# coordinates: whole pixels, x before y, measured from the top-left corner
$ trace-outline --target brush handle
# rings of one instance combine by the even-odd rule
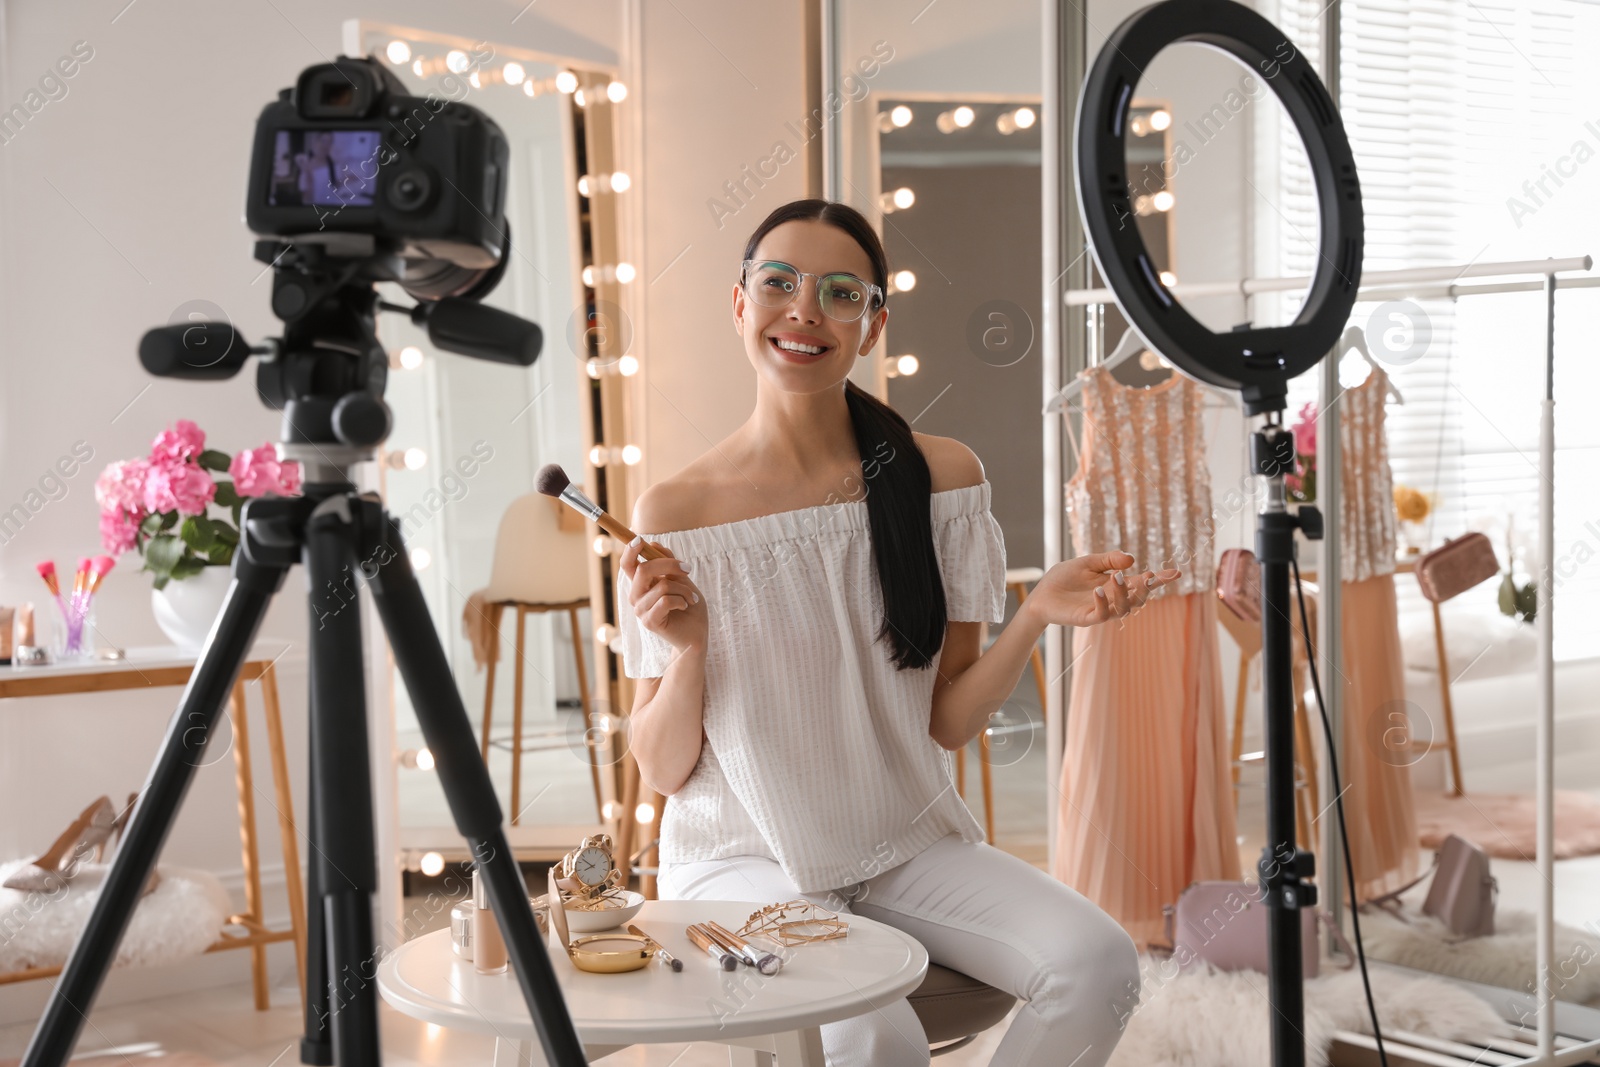
[[[596,522],[607,534],[625,544],[632,541],[637,535],[627,527],[608,513],[602,511]],[[638,554],[639,560],[650,560],[666,557],[666,553],[655,547],[649,541],[643,541]]]

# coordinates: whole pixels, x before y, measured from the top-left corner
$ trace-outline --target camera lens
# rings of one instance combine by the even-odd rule
[[[419,210],[430,201],[433,191],[433,184],[427,173],[419,168],[413,168],[396,174],[388,190],[388,199],[392,206],[399,210],[408,212]]]

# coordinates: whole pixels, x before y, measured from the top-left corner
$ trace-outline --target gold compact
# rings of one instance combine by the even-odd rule
[[[657,946],[652,939],[625,932],[604,932],[588,935],[571,940],[565,914],[564,900],[557,882],[559,876],[558,865],[551,867],[548,874],[548,915],[557,937],[578,970],[595,973],[613,973],[637,970],[650,964]]]

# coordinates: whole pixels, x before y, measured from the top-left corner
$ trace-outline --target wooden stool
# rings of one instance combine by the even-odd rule
[[[991,844],[995,839],[990,737],[987,728],[980,735],[980,768],[985,810],[986,835]],[[1008,569],[1005,573],[1005,587],[1016,595],[1019,609],[1026,598],[1031,585],[1038,582],[1044,575],[1043,569],[1035,567]],[[1047,716],[1047,693],[1042,657],[1036,642],[1030,656],[1030,663],[1038,691],[1042,716]],[[965,775],[965,747],[956,751],[956,768],[958,792],[964,797]],[[985,622],[980,643],[986,644],[988,630]]]
[[[1308,646],[1302,634],[1297,606],[1291,613],[1294,622],[1292,676],[1296,762],[1296,796],[1298,839],[1301,846],[1310,850],[1313,813],[1320,811],[1315,756],[1307,708],[1303,698]],[[1240,656],[1234,706],[1231,759],[1236,815],[1238,810],[1241,771],[1244,760],[1242,749],[1247,680],[1250,664],[1263,648],[1261,623],[1242,619],[1218,599],[1217,618],[1239,646]],[[1307,613],[1314,643],[1317,624],[1315,586],[1303,581]],[[1252,756],[1250,762],[1264,757]]]
[[[490,744],[497,663],[501,646],[500,623],[506,607],[515,610],[513,724],[510,748],[512,763],[510,802],[512,826],[519,823],[521,812],[521,765],[524,731],[523,724],[526,615],[562,611],[568,614],[586,736],[594,724],[578,611],[591,606],[586,532],[561,529],[557,509],[564,506],[536,492],[514,499],[507,509],[498,528],[489,585],[477,594],[485,603],[490,635],[481,743],[482,756],[487,764]],[[600,769],[592,746],[585,743],[598,816],[603,823]],[[541,739],[558,739],[557,747],[567,747],[564,730],[542,732]],[[469,630],[476,624],[470,603],[463,619]]]

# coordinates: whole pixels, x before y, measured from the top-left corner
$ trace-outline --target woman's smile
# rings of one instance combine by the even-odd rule
[[[790,331],[767,334],[767,342],[779,356],[789,362],[802,363],[813,363],[827,356],[834,350],[834,346],[825,340],[812,335]]]

